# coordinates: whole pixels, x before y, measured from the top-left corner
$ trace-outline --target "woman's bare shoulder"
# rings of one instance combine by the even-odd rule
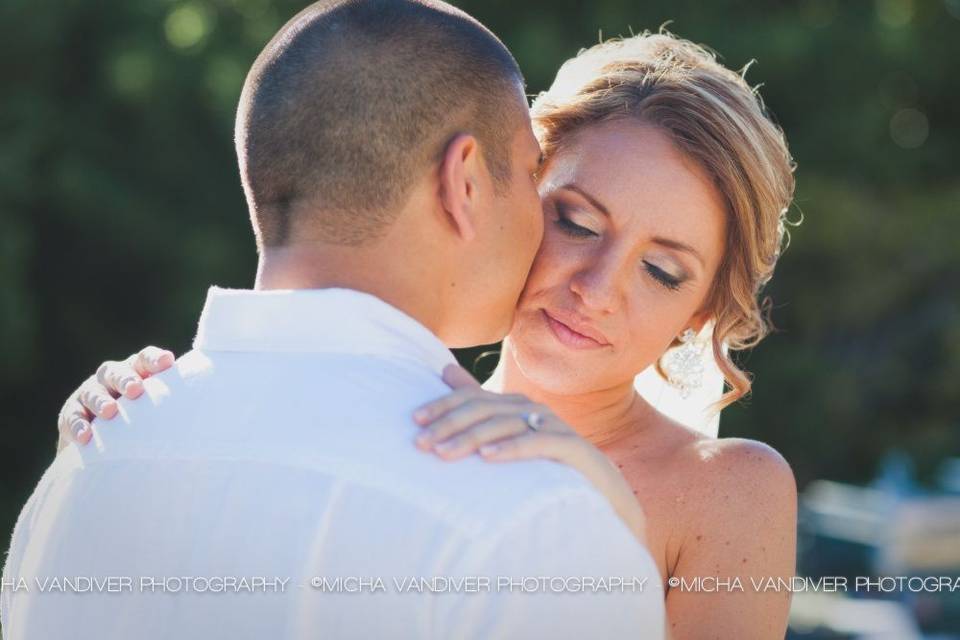
[[[727,513],[743,513],[750,512],[762,517],[770,516],[774,512],[795,509],[797,490],[794,474],[789,464],[779,452],[769,445],[759,441],[742,438],[706,438],[694,440],[686,449],[683,458],[694,486],[699,489],[695,492],[695,501],[701,513],[717,513],[718,508]]]
[[[714,503],[719,496],[724,502],[737,501],[751,502],[762,494],[775,495],[777,500],[797,495],[793,471],[782,455],[771,446],[759,441],[743,438],[718,438],[706,435],[661,415],[656,423],[650,424],[646,433],[638,432],[637,437],[624,440],[620,448],[628,467],[645,468],[656,467],[660,478],[670,477],[675,488],[683,487],[685,495],[695,501]]]
[[[715,475],[720,474],[731,477],[733,481],[742,481],[760,477],[774,480],[793,479],[793,473],[789,464],[779,452],[768,444],[755,440],[744,438],[714,438],[705,436],[691,441],[688,453],[691,457],[693,463],[701,467],[705,472]]]

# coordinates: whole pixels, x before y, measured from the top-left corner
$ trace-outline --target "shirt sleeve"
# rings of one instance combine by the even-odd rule
[[[18,590],[22,593],[29,590],[30,586],[28,582],[25,590],[21,590],[20,574],[24,553],[24,545],[30,538],[32,528],[36,515],[50,487],[54,466],[61,453],[44,473],[19,514],[12,533],[10,546],[5,557],[2,578],[2,589],[0,589],[0,629],[4,629],[3,638],[11,638],[13,629],[11,617],[14,599],[18,594]]]
[[[577,491],[552,498],[523,512],[487,540],[469,544],[451,574],[487,580],[488,588],[469,593],[444,594],[437,605],[434,630],[436,638],[490,639],[539,638],[563,639],[589,637],[663,639],[665,620],[663,588],[657,567],[646,548],[637,540],[603,497],[595,492]]]

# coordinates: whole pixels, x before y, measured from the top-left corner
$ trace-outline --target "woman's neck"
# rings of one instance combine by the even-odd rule
[[[520,393],[534,401],[549,406],[554,413],[572,427],[583,437],[597,446],[604,446],[628,434],[635,434],[642,430],[642,426],[654,410],[635,390],[632,380],[615,387],[578,394],[556,394],[544,389],[527,378],[519,368],[513,355],[511,344],[508,337],[503,344],[500,360],[492,376],[483,386],[489,390],[504,393]]]

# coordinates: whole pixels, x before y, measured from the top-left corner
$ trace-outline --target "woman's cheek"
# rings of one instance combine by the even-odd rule
[[[562,271],[562,265],[566,262],[552,230],[547,229],[544,234],[542,243],[534,259],[528,279],[527,288],[536,290],[551,285]]]
[[[666,309],[661,300],[659,305],[656,296],[647,291],[643,295],[635,294],[630,303],[627,318],[629,353],[628,359],[638,374],[656,361],[671,344],[674,337],[669,329],[674,325],[673,318],[666,317],[677,311]]]

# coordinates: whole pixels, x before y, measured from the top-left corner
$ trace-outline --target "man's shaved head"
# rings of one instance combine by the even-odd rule
[[[448,141],[458,132],[471,133],[478,139],[483,158],[499,189],[510,183],[510,142],[521,122],[523,76],[509,51],[492,33],[468,15],[444,3],[425,0],[344,0],[316,2],[286,24],[262,51],[246,79],[237,115],[236,143],[241,175],[259,244],[266,247],[288,244],[293,229],[309,229],[309,239],[356,246],[378,238],[387,229],[419,177],[440,158]]]

